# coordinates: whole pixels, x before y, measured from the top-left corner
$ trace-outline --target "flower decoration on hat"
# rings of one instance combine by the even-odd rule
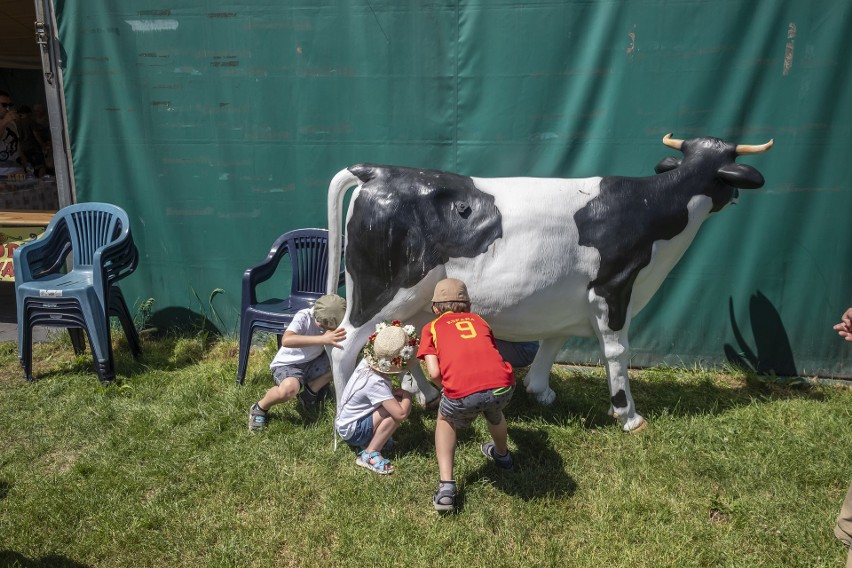
[[[404,325],[399,319],[389,322],[381,322],[375,326],[377,331],[370,336],[363,350],[363,354],[372,368],[383,373],[399,373],[414,355],[419,344],[419,338],[413,325]],[[398,328],[403,332],[385,333],[385,341],[380,341],[381,344],[377,350],[377,339],[382,331],[393,327]]]

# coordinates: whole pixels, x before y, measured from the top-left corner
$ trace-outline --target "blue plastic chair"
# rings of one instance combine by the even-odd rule
[[[133,242],[127,215],[120,207],[103,203],[85,203],[66,207],[57,212],[40,238],[16,249],[14,254],[15,282],[19,339],[19,356],[26,380],[32,380],[32,326],[37,325],[69,328],[75,352],[81,353],[84,347],[80,328],[87,332],[100,381],[109,382],[115,378],[109,319],[111,314],[118,317],[135,358],[140,354],[139,338],[123,295],[116,283],[133,272],[138,264],[138,252]],[[72,267],[66,271],[65,262],[71,253]]]
[[[237,383],[243,385],[253,333],[258,330],[274,333],[280,337],[286,330],[297,311],[313,305],[317,299],[326,293],[326,279],[328,268],[328,231],[324,229],[298,229],[286,233],[277,238],[263,262],[245,271],[243,277],[240,334],[240,342]],[[284,255],[289,255],[292,274],[289,298],[272,298],[258,302],[257,286],[272,277]],[[342,269],[339,282],[343,283],[345,277]]]

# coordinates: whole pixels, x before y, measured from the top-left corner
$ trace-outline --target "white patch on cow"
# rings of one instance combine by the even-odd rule
[[[485,253],[474,258],[452,258],[445,264],[447,276],[461,279],[467,284],[472,296],[472,309],[483,316],[494,330],[495,336],[512,341],[523,341],[574,335],[593,335],[585,290],[599,268],[600,258],[597,249],[580,246],[574,214],[599,193],[601,177],[580,179],[536,178],[471,178],[478,189],[493,196],[502,217],[502,238],[496,240]]]
[[[713,204],[711,197],[704,195],[695,195],[690,200],[687,206],[688,210],[688,223],[684,230],[672,239],[655,241],[652,248],[652,256],[649,265],[643,268],[637,276],[631,296],[630,311],[634,316],[647,305],[651,298],[691,244],[703,222],[707,219]]]

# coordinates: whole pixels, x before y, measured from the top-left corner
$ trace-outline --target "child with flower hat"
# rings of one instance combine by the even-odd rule
[[[378,474],[385,475],[393,473],[395,467],[380,453],[402,421],[408,418],[412,403],[410,393],[400,388],[392,388],[391,376],[402,372],[418,346],[418,338],[414,327],[395,320],[389,324],[383,322],[377,325],[377,332],[370,337],[363,351],[363,358],[356,368],[338,400],[338,410],[334,425],[340,437],[350,445],[362,448],[356,459],[356,464]]]

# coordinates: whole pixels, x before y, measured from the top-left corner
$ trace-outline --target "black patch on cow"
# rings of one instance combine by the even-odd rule
[[[699,138],[685,141],[681,149],[685,157],[679,163],[673,159],[662,160],[664,173],[654,176],[638,178],[620,177],[605,177],[601,179],[600,193],[574,215],[579,230],[579,245],[597,248],[601,257],[598,275],[588,285],[607,301],[609,312],[609,328],[619,331],[624,326],[634,282],[640,270],[650,263],[653,242],[673,238],[684,230],[688,222],[688,203],[694,195],[708,195],[713,201],[711,212],[719,211],[730,202],[736,191],[733,182],[744,183],[746,187],[761,187],[763,177],[753,167],[736,165],[736,145],[714,138]]]
[[[623,408],[627,406],[627,397],[625,391],[621,388],[615,395],[611,397],[611,402],[614,408]]]
[[[347,168],[364,183],[359,195],[352,203],[352,214],[347,224],[346,265],[355,283],[349,299],[351,306],[350,321],[357,326],[363,325],[393,298],[400,289],[411,287],[423,279],[429,271],[453,257],[471,258],[484,253],[493,242],[502,236],[502,218],[492,196],[479,190],[469,177],[439,171],[401,167],[360,164]]]

